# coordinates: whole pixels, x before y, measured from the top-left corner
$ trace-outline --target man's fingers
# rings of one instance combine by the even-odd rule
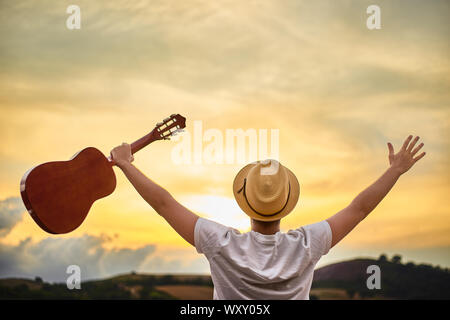
[[[406,150],[407,147],[412,138],[412,135],[409,135],[407,139],[405,141],[402,147],[402,150]]]
[[[411,153],[412,157],[413,156],[424,146],[424,143],[420,143]]]
[[[416,162],[422,158],[426,155],[426,152],[422,152],[420,155],[412,159],[415,161]]]
[[[416,136],[410,145],[408,146],[407,151],[410,152],[418,141],[419,140],[419,136]]]
[[[388,145],[389,153],[390,156],[394,154],[394,150],[393,145],[389,142],[386,144]]]

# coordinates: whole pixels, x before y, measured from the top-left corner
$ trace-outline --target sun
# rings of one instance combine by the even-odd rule
[[[184,204],[188,208],[201,216],[211,220],[236,229],[242,232],[246,232],[250,230],[250,218],[243,213],[234,199],[222,196],[219,196],[196,194],[182,196],[179,201]]]

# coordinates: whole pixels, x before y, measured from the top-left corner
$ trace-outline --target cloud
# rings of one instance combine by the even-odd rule
[[[365,106],[358,98],[376,99],[385,94],[409,96],[408,105],[422,95],[426,96],[425,108],[447,106],[449,65],[447,57],[448,48],[446,15],[448,4],[444,1],[436,1],[425,10],[419,1],[412,5],[407,1],[381,1],[383,29],[370,33],[365,26],[366,9],[370,1],[323,1],[319,3],[308,1],[284,1],[283,5],[269,1],[245,2],[233,0],[220,3],[202,0],[183,2],[151,1],[153,3],[120,1],[81,1],[82,29],[74,32],[65,29],[67,3],[55,1],[24,1],[2,4],[0,36],[4,39],[0,45],[0,84],[8,94],[0,95],[0,103],[9,108],[52,108],[65,111],[120,110],[120,106],[145,105],[157,111],[154,100],[163,105],[168,98],[154,96],[161,88],[149,91],[154,84],[174,89],[170,96],[188,92],[197,98],[183,103],[197,106],[207,97],[217,100],[220,95],[242,102],[247,109],[250,100],[258,109],[270,102],[278,106],[290,102],[298,112],[299,107],[318,110],[318,100],[330,111]]]
[[[81,236],[64,238],[52,236],[36,242],[30,237],[23,239],[17,244],[0,243],[0,278],[11,277],[20,277],[33,278],[38,275],[47,281],[56,282],[64,282],[67,277],[66,270],[69,265],[78,265],[81,269],[82,281],[112,276],[133,271],[146,272],[158,272],[171,273],[180,271],[189,273],[208,272],[207,264],[193,250],[181,249],[172,254],[163,249],[158,252],[155,244],[149,244],[135,248],[124,247],[118,248],[110,247],[119,236],[110,237],[106,235],[97,236],[85,234]],[[25,209],[19,197],[11,197],[0,201],[0,241],[22,220]]]
[[[112,76],[140,78],[202,93],[226,89],[247,94],[249,90],[279,91],[318,90],[318,96],[338,84],[342,74],[355,69],[353,63],[391,63],[395,60],[395,66],[417,71],[420,54],[446,36],[445,2],[437,1],[433,7],[420,10],[421,2],[414,6],[399,0],[395,5],[382,0],[383,16],[389,18],[383,28],[391,30],[369,33],[365,25],[365,9],[369,4],[353,1],[337,2],[284,1],[282,5],[268,1],[249,2],[229,1],[218,3],[201,0],[187,3],[160,1],[130,3],[126,1],[81,1],[82,29],[75,32],[67,30],[64,24],[66,3],[50,1],[36,3],[29,1],[3,5],[0,60],[9,62],[1,68],[8,74],[34,75],[39,83],[50,81],[61,85],[61,79],[88,78],[101,73],[106,80]],[[409,38],[398,37],[398,33],[412,28],[419,36],[420,45],[415,52],[405,48]],[[366,85],[358,72],[342,85],[348,86],[348,81],[353,86]],[[394,86],[404,86],[408,79],[394,73]],[[378,75],[375,69],[372,76],[375,83],[385,85],[380,77],[389,76],[389,72],[381,70],[385,75]],[[442,50],[433,50],[433,54],[439,53],[441,62],[448,64]],[[411,20],[405,12],[417,18],[421,15],[421,20]],[[425,22],[411,26],[411,21],[421,21]],[[392,59],[392,54],[404,59]],[[386,51],[390,58],[386,62]]]
[[[107,250],[102,246],[107,240],[107,238],[86,235],[75,238],[47,238],[34,244],[30,238],[23,240],[17,245],[12,245],[2,244],[0,247],[0,277],[10,277],[14,276],[29,277],[40,276],[49,281],[60,281],[66,278],[66,270],[69,265],[77,265],[81,267],[83,279],[88,279],[101,277],[137,269],[147,255],[154,251],[154,246],[149,245],[132,251],[128,249],[119,249]]]
[[[209,271],[199,257],[192,258],[192,250],[178,250],[176,257],[170,258],[163,254],[155,254],[157,246],[150,244],[135,249],[129,248],[118,248],[106,249],[105,245],[115,239],[105,236],[84,235],[79,237],[63,238],[47,238],[36,243],[32,242],[31,238],[26,238],[16,245],[0,244],[0,277],[32,277],[39,276],[49,282],[64,282],[67,277],[66,270],[69,265],[78,265],[81,270],[82,282],[91,279],[103,278],[133,271],[144,272],[191,272],[198,273],[198,270]],[[182,258],[187,255],[187,259]]]
[[[26,210],[22,203],[21,199],[17,197],[11,197],[0,201],[0,238],[6,236],[11,230],[22,218],[23,214]]]
[[[78,265],[81,269],[82,281],[112,276],[133,271],[146,272],[190,272],[197,273],[201,270],[207,272],[207,266],[198,255],[192,255],[194,250],[180,249],[173,255],[163,249],[157,252],[155,244],[149,244],[136,248],[109,248],[119,236],[110,237],[106,235],[97,236],[85,234],[81,236],[64,238],[52,236],[36,242],[30,237],[23,239],[17,244],[0,243],[0,277],[21,277],[32,278],[38,275],[47,281],[56,282],[64,282],[67,277],[66,270],[69,265]],[[11,197],[0,201],[0,241],[22,220],[25,209],[19,197]]]

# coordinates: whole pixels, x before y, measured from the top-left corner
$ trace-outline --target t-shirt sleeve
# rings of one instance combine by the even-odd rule
[[[199,218],[196,223],[194,231],[194,242],[197,252],[207,255],[218,251],[219,248],[225,244],[230,233],[234,229],[204,218]]]
[[[309,249],[311,253],[311,257],[315,260],[319,260],[322,256],[328,253],[331,247],[332,237],[332,233],[331,228],[327,221],[325,220],[299,228],[304,232],[306,245]]]

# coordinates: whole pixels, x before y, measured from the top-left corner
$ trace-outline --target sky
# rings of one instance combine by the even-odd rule
[[[247,232],[250,222],[234,201],[232,187],[234,176],[245,163],[176,163],[173,158],[174,149],[193,133],[193,126],[200,121],[204,130],[225,135],[227,130],[278,130],[279,152],[277,158],[296,175],[300,183],[300,199],[294,211],[282,221],[281,228],[285,231],[325,219],[343,208],[388,168],[388,140],[398,149],[409,134],[419,135],[425,144],[426,157],[404,175],[375,211],[319,262],[318,266],[357,257],[378,257],[381,253],[402,255],[403,260],[450,267],[450,157],[449,148],[450,120],[449,1],[375,1],[381,9],[381,30],[368,30],[366,8],[374,1],[354,0],[210,1],[204,0],[172,1],[86,1],[10,1],[0,1],[0,277],[41,277],[47,281],[64,281],[68,264],[80,265],[83,279],[101,278],[131,271],[150,273],[209,273],[208,261],[179,236],[137,193],[119,170],[115,169],[118,185],[113,194],[96,202],[82,225],[67,235],[49,235],[39,228],[24,209],[19,192],[20,179],[29,168],[47,161],[66,160],[85,147],[94,146],[107,155],[112,148],[124,142],[132,142],[152,130],[155,124],[170,114],[179,113],[187,117],[187,132],[172,141],[155,142],[135,155],[135,165],[149,177],[168,190],[176,199],[199,215]],[[66,7],[75,3],[81,8],[81,30],[68,30]],[[211,143],[204,135],[203,150]],[[247,162],[259,159],[248,157]]]

